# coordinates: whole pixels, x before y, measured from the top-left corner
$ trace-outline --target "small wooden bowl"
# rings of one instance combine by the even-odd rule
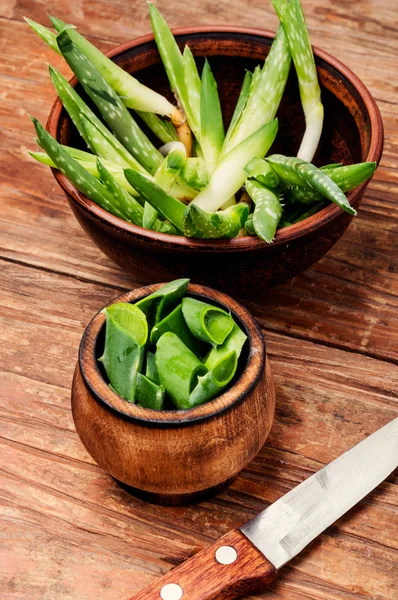
[[[233,384],[219,397],[201,406],[188,410],[156,411],[128,403],[110,389],[97,360],[104,349],[105,317],[102,312],[97,313],[83,335],[72,388],[72,411],[76,429],[86,449],[98,464],[120,482],[132,488],[133,492],[152,502],[176,505],[195,501],[220,490],[249,463],[263,445],[272,425],[275,408],[275,391],[271,369],[266,354],[263,336],[255,320],[243,306],[224,294],[208,288],[191,284],[188,291],[190,295],[230,310],[236,320],[248,336],[239,372]],[[158,289],[163,284],[155,284],[126,293],[113,302],[135,302]]]
[[[68,198],[71,208],[81,225],[102,251],[134,276],[135,280],[144,283],[187,277],[242,296],[258,295],[267,287],[297,275],[326,254],[348,227],[352,217],[333,204],[306,220],[278,231],[274,243],[268,244],[255,237],[241,237],[230,240],[198,240],[152,232],[127,223],[111,215],[81,194],[58,170],[53,173]],[[314,162],[320,165],[335,162],[380,161],[383,145],[383,126],[377,105],[364,84],[343,64],[322,50],[314,48],[325,111],[325,122],[321,142]],[[231,118],[246,69],[252,69],[266,57],[275,34],[261,30],[233,27],[193,27],[174,30],[176,38],[181,47],[188,43],[201,67],[204,55],[209,57],[217,82],[226,125]],[[172,99],[167,78],[151,34],[120,45],[109,53],[113,60],[144,83]],[[295,73],[292,71],[279,111],[279,133],[271,152],[296,155],[304,130],[304,121]],[[79,146],[81,142],[59,100],[53,105],[47,124],[48,131],[61,142]],[[349,193],[348,199],[355,208],[359,207],[367,182]],[[77,85],[75,77],[70,83]]]

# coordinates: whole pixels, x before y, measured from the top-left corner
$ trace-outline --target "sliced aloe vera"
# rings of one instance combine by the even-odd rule
[[[234,322],[232,330],[225,340],[223,344],[212,349],[204,362],[205,366],[210,370],[214,368],[221,360],[233,351],[235,352],[238,358],[247,339],[246,335],[238,325]]]
[[[160,383],[159,377],[157,369],[156,364],[155,354],[149,351],[148,351],[146,355],[146,369],[145,373],[146,377],[152,381],[157,385],[161,384]]]
[[[148,335],[148,327],[145,315],[137,306],[126,303],[116,303],[104,309],[106,320],[106,327],[104,353],[99,360],[103,363],[106,372],[111,386],[119,395],[130,402],[134,402],[136,389],[137,375],[141,368],[144,355],[144,349]]]
[[[191,332],[187,325],[182,312],[182,304],[180,304],[169,314],[165,318],[152,328],[150,336],[151,344],[156,344],[161,336],[168,331],[175,333],[181,340],[196,356],[200,357],[204,354],[205,345],[198,340]]]
[[[178,336],[171,332],[166,332],[160,338],[157,343],[156,358],[156,365],[158,370],[160,382],[178,409],[185,409],[190,408],[189,399],[190,394],[195,387],[199,376],[203,375],[207,372],[207,368],[201,362],[180,339]]]
[[[236,372],[238,361],[237,355],[235,351],[231,351],[230,353],[222,357],[219,362],[215,364],[209,372],[202,376],[198,377],[198,382],[194,389],[189,396],[189,401],[190,407],[198,406],[218,396],[232,380]]]
[[[195,337],[201,340],[210,343],[213,347],[223,343],[228,335],[232,330],[234,322],[230,314],[220,308],[193,298],[184,298],[182,302],[182,311],[186,322],[190,330]]]
[[[156,291],[137,302],[136,305],[146,314],[150,330],[159,322],[165,318],[181,301],[187,291],[189,283],[189,279],[179,279],[168,283],[163,286]]]
[[[135,401],[145,408],[156,410],[162,410],[163,408],[165,392],[163,386],[158,385],[146,376],[140,373],[137,373],[136,387],[135,392]]]

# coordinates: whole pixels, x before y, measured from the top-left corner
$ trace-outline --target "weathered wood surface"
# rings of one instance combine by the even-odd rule
[[[363,79],[377,99],[385,122],[386,140],[383,161],[366,194],[360,213],[340,242],[323,260],[292,282],[272,290],[267,301],[248,304],[264,328],[277,386],[277,416],[271,435],[262,451],[230,488],[211,501],[185,508],[157,508],[130,496],[90,460],[75,432],[70,412],[69,391],[80,337],[92,314],[113,297],[137,284],[106,259],[87,239],[73,217],[59,188],[45,168],[31,162],[25,151],[35,148],[28,111],[44,121],[54,97],[44,62],[50,62],[68,74],[68,68],[21,22],[24,14],[45,24],[47,11],[76,24],[103,49],[149,31],[146,3],[117,0],[79,3],[3,0],[0,7],[1,64],[0,69],[0,204],[1,373],[0,596],[3,600],[126,599],[172,567],[246,520],[330,460],[398,414],[398,320],[397,229],[398,153],[397,139],[398,3],[332,0],[304,1],[313,43],[336,55]],[[282,571],[272,590],[255,598],[293,600],[387,599],[397,598],[398,546],[398,481],[394,475]],[[269,3],[257,1],[221,0],[217,2],[157,2],[172,26],[219,23],[261,26],[274,30],[277,22]]]

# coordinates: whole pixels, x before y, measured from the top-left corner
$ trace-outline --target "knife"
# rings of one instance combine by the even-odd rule
[[[281,567],[294,557],[316,537],[357,503],[391,474],[398,465],[398,418],[396,418],[300,484],[239,529],[229,532],[215,544],[197,554],[136,595],[131,600],[228,600],[263,591],[274,578]]]

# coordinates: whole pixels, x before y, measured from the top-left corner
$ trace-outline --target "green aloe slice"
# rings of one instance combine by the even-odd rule
[[[185,297],[182,302],[182,311],[186,322],[190,330],[195,337],[201,340],[210,343],[213,347],[223,343],[228,335],[232,330],[234,322],[230,314],[220,308],[204,302],[191,298]]]
[[[156,364],[155,354],[149,351],[147,351],[146,358],[146,370],[145,374],[147,378],[154,382],[157,385],[161,384],[160,383],[159,376],[157,369]]]
[[[204,362],[205,366],[210,370],[216,365],[220,363],[221,360],[233,351],[235,352],[238,358],[247,339],[246,335],[238,325],[234,321],[232,330],[225,340],[223,344],[212,349]]]
[[[156,291],[137,302],[136,305],[146,314],[150,330],[159,322],[165,318],[180,303],[188,288],[189,283],[189,279],[179,279],[168,283],[163,286]]]
[[[231,351],[230,353],[222,357],[220,361],[206,374],[198,377],[198,382],[194,389],[189,396],[189,401],[190,407],[198,406],[218,396],[232,380],[236,372],[238,361],[237,355],[235,351]]]
[[[182,304],[179,304],[176,308],[161,321],[156,324],[151,331],[150,338],[151,344],[156,344],[159,339],[165,332],[170,331],[176,334],[181,340],[196,356],[201,357],[204,352],[204,344],[194,337],[189,328],[184,318],[182,310]]]
[[[136,387],[135,392],[135,401],[145,408],[156,410],[161,410],[163,409],[165,393],[163,386],[158,385],[146,376],[140,373],[137,373]]]
[[[144,354],[144,349],[148,335],[147,321],[144,313],[136,305],[125,303],[116,303],[104,309],[106,320],[106,328],[104,352],[100,360],[103,364],[112,387],[122,398],[134,403],[136,389],[137,373],[141,370]]]
[[[208,371],[203,364],[175,334],[171,332],[166,332],[160,338],[157,343],[155,358],[161,384],[163,386],[175,405],[179,409],[185,409],[190,408],[189,399],[190,394],[196,385],[199,376],[203,375]]]

